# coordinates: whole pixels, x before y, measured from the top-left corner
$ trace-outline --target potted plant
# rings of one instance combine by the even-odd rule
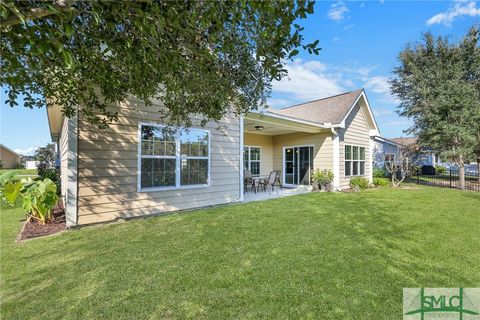
[[[334,177],[333,171],[326,169],[323,170],[317,169],[313,172],[312,179],[315,182],[314,187],[317,186],[322,190],[325,191],[332,191],[332,184]]]

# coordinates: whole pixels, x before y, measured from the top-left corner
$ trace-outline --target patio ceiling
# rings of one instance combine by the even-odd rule
[[[319,133],[330,129],[324,125],[298,119],[296,119],[269,113],[251,113],[244,117],[244,132],[266,135],[279,135],[300,132],[315,133]]]

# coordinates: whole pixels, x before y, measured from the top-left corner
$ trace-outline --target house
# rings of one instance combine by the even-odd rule
[[[37,169],[37,168],[40,163],[40,161],[28,160],[26,161],[25,162],[25,169]]]
[[[410,137],[392,138],[388,139],[383,137],[377,136],[372,137],[373,145],[372,153],[373,153],[373,162],[374,167],[379,168],[383,168],[386,161],[390,161],[394,160],[395,156],[398,152],[398,148],[402,146],[411,146],[417,144],[417,137]],[[413,159],[416,165],[420,166],[427,165],[431,166],[435,166],[439,163],[439,159],[433,151],[426,148],[421,148],[417,155]]]
[[[5,146],[1,144],[0,145],[0,162],[1,164],[0,168],[11,169],[12,169],[16,168],[20,161],[21,157],[22,156]]]
[[[52,105],[47,108],[51,137],[58,145],[61,174],[61,193],[64,200],[68,227],[119,219],[234,202],[243,200],[243,178],[244,168],[249,169],[254,176],[261,177],[267,176],[271,170],[280,170],[282,183],[286,188],[311,184],[311,172],[316,169],[331,169],[335,176],[334,185],[336,189],[348,188],[350,179],[356,175],[372,179],[371,137],[380,135],[364,90],[358,90],[281,109],[250,113],[241,117],[227,115],[217,123],[210,123],[200,128],[200,119],[192,116],[193,127],[165,130],[158,111],[163,105],[157,100],[152,107],[145,107],[141,101],[133,98],[114,107],[118,111],[119,120],[107,129],[100,130],[84,121],[81,116],[68,119],[62,116],[61,106]]]
[[[389,139],[379,136],[371,136],[372,142],[373,168],[385,168],[385,162],[393,160],[398,151],[399,144]]]

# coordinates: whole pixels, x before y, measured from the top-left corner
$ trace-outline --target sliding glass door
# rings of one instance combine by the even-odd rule
[[[284,185],[311,185],[311,174],[313,171],[313,146],[298,146],[296,147],[288,147],[284,148]]]

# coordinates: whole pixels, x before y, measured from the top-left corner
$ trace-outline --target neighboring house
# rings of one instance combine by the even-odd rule
[[[310,184],[311,172],[316,169],[330,169],[335,173],[334,185],[336,189],[348,188],[350,179],[356,175],[372,179],[371,137],[380,135],[364,90],[358,90],[282,109],[250,113],[242,117],[227,116],[217,123],[212,122],[201,128],[199,119],[193,118],[193,127],[188,129],[162,130],[161,117],[157,110],[162,107],[161,101],[156,101],[153,107],[146,107],[139,100],[132,98],[116,107],[119,120],[107,129],[101,131],[80,118],[67,119],[62,116],[61,106],[50,106],[47,110],[52,139],[58,143],[62,187],[68,226],[81,225],[114,220],[118,218],[132,217],[234,202],[243,200],[243,178],[244,168],[249,169],[254,176],[265,177],[273,170],[280,170],[283,185],[287,187]]]
[[[399,145],[395,142],[389,139],[384,138],[379,136],[373,136],[372,139],[372,144],[373,166],[376,168],[384,168],[385,164],[385,161],[391,161],[395,158],[395,154],[399,151],[398,150]]]
[[[34,161],[29,160],[25,161],[25,169],[37,169],[38,165],[39,165],[40,161]]]
[[[383,168],[386,161],[393,161],[397,152],[400,146],[411,146],[417,144],[417,137],[393,138],[388,139],[380,136],[376,136],[372,137],[373,145],[372,154],[373,152],[373,161],[374,167],[379,168]],[[418,153],[413,160],[415,163],[415,165],[421,166],[426,165],[435,166],[439,164],[439,160],[435,154],[435,153],[428,149],[422,148]]]
[[[0,145],[0,159],[2,166],[0,167],[7,169],[11,169],[16,168],[20,161],[21,157],[21,155],[1,144]]]
[[[431,150],[427,148],[421,148],[421,151],[418,153],[416,161],[416,165],[420,166],[427,165],[432,166],[436,166],[438,163],[436,154]],[[395,138],[389,139],[392,141],[400,145],[416,145],[418,139],[415,137],[404,137],[400,138]]]

